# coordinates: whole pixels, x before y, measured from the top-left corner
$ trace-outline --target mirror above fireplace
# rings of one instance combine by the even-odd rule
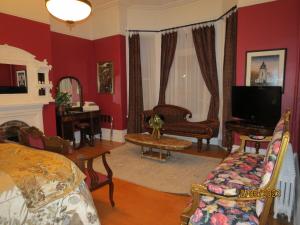
[[[27,76],[26,65],[7,64],[1,63],[0,64],[0,94],[11,94],[22,93],[26,93],[28,92],[27,87]]]
[[[0,45],[0,92],[3,91],[0,95],[0,106],[2,110],[3,107],[33,105],[39,105],[41,108],[43,105],[54,101],[51,94],[50,89],[52,88],[52,84],[49,80],[49,72],[52,68],[45,59],[41,61],[29,52],[22,49],[4,44],[5,45]],[[4,70],[11,71],[4,75],[3,76]],[[5,75],[8,78],[3,79]]]

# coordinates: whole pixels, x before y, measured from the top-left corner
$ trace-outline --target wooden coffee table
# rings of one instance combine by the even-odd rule
[[[162,135],[160,139],[153,139],[151,135],[147,134],[142,134],[138,133],[140,134],[129,134],[125,135],[125,140],[134,144],[142,146],[141,147],[141,157],[155,159],[161,161],[166,161],[168,157],[169,158],[171,154],[170,151],[179,151],[188,148],[192,146],[192,142],[182,140],[175,138],[163,136]],[[159,149],[159,151],[155,151],[151,148],[155,148]],[[150,149],[146,150],[145,151],[144,147],[148,147]]]

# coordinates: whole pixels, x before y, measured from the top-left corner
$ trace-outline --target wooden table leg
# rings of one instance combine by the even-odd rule
[[[227,148],[229,153],[231,153],[232,147],[233,134],[231,130],[226,130],[226,134]]]
[[[167,157],[168,159],[171,155],[170,151],[167,151]]]
[[[109,181],[109,196],[110,202],[113,208],[115,205],[113,198],[114,186],[112,179],[113,174],[111,169],[108,164],[106,160],[105,154],[103,154],[102,157],[102,161],[104,166],[107,173],[107,177]]]
[[[260,142],[255,142],[256,154],[260,153],[259,152],[260,146]]]
[[[202,139],[199,139],[198,137],[197,143],[197,147],[198,147],[197,151],[200,152],[202,149]]]
[[[160,149],[159,153],[159,157],[162,162],[162,149]]]

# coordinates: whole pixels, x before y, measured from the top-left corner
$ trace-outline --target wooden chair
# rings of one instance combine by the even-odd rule
[[[24,127],[20,129],[19,136],[20,145],[21,144],[34,148],[58,153],[63,155],[68,158],[76,164],[86,176],[85,181],[91,192],[106,185],[109,185],[109,197],[111,205],[114,206],[113,196],[114,186],[112,179],[113,173],[106,160],[106,154],[111,153],[107,150],[97,149],[87,149],[73,150],[71,146],[69,141],[63,139],[57,136],[53,137],[48,137],[43,134],[40,130],[35,127]],[[104,166],[107,173],[106,175],[94,171],[93,166],[93,159],[97,158],[101,156],[102,160]]]
[[[78,149],[85,146],[85,144],[92,146],[94,145],[94,135],[92,134],[92,130],[90,124],[85,122],[80,122],[75,124],[75,130],[78,130],[80,133],[80,143],[76,148],[75,144],[75,140],[73,144],[74,148]],[[87,139],[87,134],[90,137],[88,138]]]
[[[260,144],[263,143],[268,143],[272,140],[272,136],[265,136],[267,137],[261,136],[252,136],[240,135],[240,137],[241,143],[239,149],[237,150],[242,152],[245,151],[246,147],[246,143],[249,142],[253,142],[255,143],[256,153],[257,155],[259,152]]]

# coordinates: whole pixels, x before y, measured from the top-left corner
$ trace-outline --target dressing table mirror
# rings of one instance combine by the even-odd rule
[[[83,111],[83,106],[82,87],[78,79],[71,76],[61,77],[57,85],[56,103],[57,105],[57,134],[63,138],[68,140],[73,141],[73,147],[76,148],[83,147],[86,143],[90,145],[94,145],[94,134],[100,134],[100,139],[101,139],[100,116],[100,110],[88,111]],[[76,140],[75,135],[76,131],[80,132],[80,140]],[[60,111],[59,109],[62,104],[65,111]]]
[[[78,79],[74,77],[70,76],[66,76],[68,77],[63,77],[59,80],[58,85],[58,94],[68,93],[68,101],[69,99],[68,105],[71,109],[68,110],[72,110],[76,108],[82,107],[83,105],[82,88],[80,83]]]

